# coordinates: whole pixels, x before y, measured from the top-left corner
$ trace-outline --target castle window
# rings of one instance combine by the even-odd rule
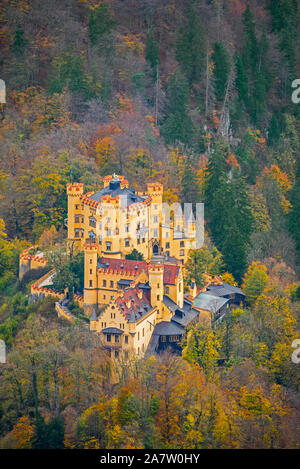
[[[158,223],[158,217],[156,214],[154,217],[154,223]]]
[[[115,234],[118,235],[119,233],[119,228],[115,228]]]
[[[115,358],[118,358],[119,356],[119,351],[117,350],[115,350]]]
[[[155,211],[156,210],[158,209],[158,205],[156,203],[154,206]]]
[[[79,205],[75,205],[75,209],[78,210],[79,209]]]
[[[107,251],[111,251],[111,242],[106,242],[106,249]]]
[[[93,285],[92,280],[89,281],[89,286],[92,287]]]
[[[130,242],[129,238],[126,238],[125,241],[125,246],[128,247],[129,247],[130,243]]]
[[[90,270],[90,274],[92,274],[93,273],[91,268]]]
[[[106,287],[107,282],[105,281],[107,280],[103,280],[103,287]]]
[[[184,241],[180,241],[180,247],[184,247]]]
[[[103,299],[106,299],[106,295],[103,295]]]
[[[170,248],[170,243],[168,242],[167,241],[165,246],[167,250],[168,249]]]
[[[107,342],[111,342],[111,335],[109,334],[107,334]]]
[[[184,249],[181,249],[180,252],[180,256],[184,256]]]
[[[169,238],[169,232],[166,232],[166,238]]]
[[[75,229],[75,237],[79,237],[79,229]]]
[[[81,221],[83,224],[84,222],[84,216],[82,214]]]
[[[128,344],[128,337],[126,334],[125,339],[125,344]]]
[[[99,235],[99,244],[102,245],[102,237],[103,236]]]
[[[90,259],[90,264],[92,264],[92,259]]]
[[[119,335],[116,334],[115,337],[115,343],[119,343]]]
[[[79,215],[75,215],[75,223],[79,223]]]
[[[169,294],[169,287],[167,286],[165,287],[166,293],[167,294]]]
[[[142,240],[143,243],[145,243],[145,237],[143,237]]]
[[[127,223],[126,228],[126,232],[129,232],[129,225]]]
[[[81,236],[83,239],[84,235],[84,230],[82,227],[81,232]]]
[[[128,359],[128,351],[125,351],[125,359]]]
[[[140,236],[138,233],[137,238],[137,244],[140,244]]]
[[[94,217],[90,217],[89,220],[89,222],[90,226],[95,227],[96,227],[96,219]]]
[[[89,231],[89,238],[94,239],[96,238],[96,236],[94,232],[93,231]]]
[[[166,251],[166,256],[169,257],[170,256],[170,252],[168,251]]]
[[[107,228],[107,236],[111,236],[111,229],[109,228]]]
[[[159,302],[160,299],[160,295],[157,295],[157,299]]]
[[[154,237],[158,237],[158,230],[156,229],[153,230],[153,235]]]
[[[114,286],[114,282],[112,281],[110,281],[110,288],[113,288]]]

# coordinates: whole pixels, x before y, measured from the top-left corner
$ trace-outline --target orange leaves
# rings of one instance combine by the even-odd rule
[[[17,423],[14,427],[11,433],[14,443],[14,449],[30,449],[32,446],[32,440],[34,433],[34,426],[30,422],[29,416],[25,415],[19,419]]]
[[[237,160],[236,156],[231,152],[230,151],[228,157],[226,161],[228,165],[232,168],[236,168],[240,169],[240,165]]]
[[[129,34],[124,35],[120,35],[120,39],[121,41],[119,45],[118,44],[118,48],[121,53],[125,53],[129,50],[136,55],[143,55],[145,46],[143,42],[141,40],[138,35],[136,35],[128,33]]]
[[[262,174],[261,179],[268,178],[274,179],[278,183],[280,187],[282,192],[285,193],[289,190],[291,189],[292,184],[288,177],[287,172],[286,174],[283,170],[282,172],[278,166],[279,165],[271,165],[270,169],[269,167],[264,169]]]

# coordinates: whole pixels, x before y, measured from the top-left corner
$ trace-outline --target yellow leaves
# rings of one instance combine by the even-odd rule
[[[272,413],[272,407],[270,402],[264,395],[263,391],[260,389],[256,389],[250,392],[244,385],[240,390],[240,394],[239,403],[242,408],[244,412],[244,418],[250,418],[254,416],[264,415],[265,417],[270,418],[270,414]]]
[[[17,423],[12,430],[11,435],[15,443],[14,449],[30,449],[32,446],[32,440],[34,433],[34,426],[30,422],[30,417],[25,415],[19,419]]]
[[[118,46],[118,48],[121,53],[125,53],[129,50],[130,51],[136,55],[143,55],[145,46],[138,35],[136,35],[128,33],[129,34],[124,35],[120,35],[120,39],[121,41]]]
[[[64,94],[54,94],[51,96],[47,95],[46,92],[36,87],[31,87],[22,92],[13,91],[11,95],[14,105],[23,117],[23,127],[26,132],[34,133],[44,128],[52,129],[64,126],[70,123],[70,112],[67,111],[67,102]]]
[[[289,180],[288,176],[285,172],[280,170],[279,166],[274,164],[269,168],[265,168],[262,174],[262,178],[269,178],[273,179],[277,181],[282,192],[285,193],[290,190],[292,186],[292,182]]]
[[[221,275],[223,282],[228,283],[228,284],[233,286],[237,286],[237,283],[234,278],[232,274],[228,272],[225,272],[225,273]]]

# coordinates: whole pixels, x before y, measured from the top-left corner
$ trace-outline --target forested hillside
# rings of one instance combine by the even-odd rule
[[[292,103],[292,82],[300,76],[299,1],[287,0],[2,0],[0,6],[0,78],[5,81],[7,103],[0,106],[0,334],[8,349],[7,365],[0,365],[0,448],[55,447],[80,448],[287,448],[300,446],[300,364],[291,363],[292,343],[299,335],[300,277],[300,104]],[[66,184],[69,180],[83,182],[87,191],[102,187],[102,176],[114,173],[125,175],[132,187],[142,190],[146,182],[157,181],[163,183],[165,202],[205,202],[205,248],[192,252],[187,265],[187,281],[193,277],[201,287],[203,273],[220,274],[229,283],[241,285],[247,297],[247,305],[231,314],[216,330],[196,326],[183,346],[183,356],[136,359],[113,368],[97,341],[79,323],[74,326],[57,321],[53,303],[48,299],[32,305],[28,300],[30,276],[18,282],[18,255],[26,246],[63,246],[67,213]]]

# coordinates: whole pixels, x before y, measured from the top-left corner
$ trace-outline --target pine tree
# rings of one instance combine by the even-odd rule
[[[150,30],[147,35],[146,40],[146,46],[145,57],[147,61],[150,65],[152,69],[152,70],[156,72],[156,68],[160,63],[159,49],[158,44],[155,38],[153,30]]]
[[[185,162],[183,172],[181,183],[181,199],[183,203],[196,203],[201,200],[199,183],[196,176],[195,170],[192,163],[189,158]]]
[[[27,41],[24,37],[24,31],[21,25],[19,23],[18,25],[15,32],[13,44],[12,49],[16,57],[22,57],[24,54],[26,46]]]
[[[246,106],[248,103],[248,78],[242,58],[238,55],[236,55],[236,77],[235,84],[238,92],[239,100],[240,101],[244,103]]]
[[[295,183],[291,191],[291,195],[290,200],[291,200],[292,208],[289,214],[289,230],[296,243],[296,254],[297,264],[300,264],[300,160],[298,163]]]
[[[244,181],[238,170],[233,170],[232,179],[230,179],[227,172],[225,156],[226,152],[226,147],[220,142],[216,148],[209,163],[207,173],[205,185],[205,209],[208,225],[214,242],[223,255],[224,262],[229,272],[233,274],[239,282],[246,267],[246,250],[249,243],[252,229],[252,217],[249,198],[248,197]]]
[[[280,128],[278,120],[275,113],[273,113],[271,118],[268,130],[268,143],[270,146],[274,146],[278,144],[280,137]]]
[[[216,42],[214,46],[214,51],[212,57],[215,66],[214,70],[215,92],[216,98],[220,101],[222,101],[224,97],[230,68],[229,55],[224,45],[221,43]]]
[[[93,45],[97,44],[103,37],[105,35],[109,33],[115,25],[115,21],[111,10],[109,5],[105,2],[101,2],[101,3],[94,8],[95,9],[90,10],[89,21],[88,25],[89,27],[89,34],[90,40]]]
[[[280,49],[284,54],[287,62],[290,75],[293,75],[296,63],[296,50],[299,16],[299,5],[297,0],[270,0],[270,9],[272,20],[272,31],[278,35],[280,40]]]
[[[246,39],[243,59],[247,69],[249,68],[255,71],[258,61],[258,43],[255,31],[255,26],[254,17],[252,13],[249,5],[248,4],[245,11],[243,14],[243,21],[245,32]]]
[[[202,71],[205,66],[205,41],[203,27],[201,20],[195,11],[192,4],[194,2],[189,2],[187,6],[186,17],[186,23],[179,30],[176,43],[176,58],[182,71],[187,77],[189,85],[200,80]]]
[[[169,80],[167,88],[167,103],[165,113],[166,118],[162,126],[162,132],[167,143],[174,143],[177,141],[187,144],[192,136],[193,130],[193,125],[190,117],[188,113],[189,93],[188,84],[184,75],[178,70],[176,70]]]

